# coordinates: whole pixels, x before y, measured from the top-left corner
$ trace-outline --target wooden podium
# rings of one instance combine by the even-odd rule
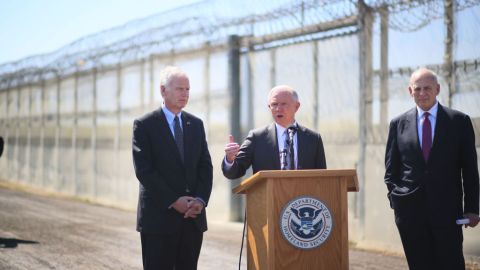
[[[277,171],[261,171],[245,180],[232,191],[238,194],[247,194],[246,204],[247,218],[247,259],[248,269],[264,270],[299,269],[333,270],[349,269],[348,252],[348,224],[347,191],[359,191],[356,170],[305,170]]]

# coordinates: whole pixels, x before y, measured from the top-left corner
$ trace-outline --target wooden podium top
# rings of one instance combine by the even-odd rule
[[[244,194],[251,187],[264,179],[271,178],[301,178],[324,177],[347,177],[347,191],[352,191],[357,192],[359,191],[357,174],[355,169],[317,169],[315,170],[268,170],[260,171],[243,181],[236,187],[232,191],[236,194]]]

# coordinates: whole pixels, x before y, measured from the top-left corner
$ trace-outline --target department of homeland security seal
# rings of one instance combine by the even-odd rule
[[[301,249],[309,249],[318,247],[326,241],[330,235],[332,231],[333,218],[329,210],[326,205],[316,198],[305,196],[301,196],[295,198],[286,204],[283,209],[280,216],[280,224],[282,234],[287,241],[294,246]]]

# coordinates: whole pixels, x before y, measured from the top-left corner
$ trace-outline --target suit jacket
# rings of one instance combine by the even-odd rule
[[[417,123],[417,111],[415,107],[391,121],[388,138],[385,159],[386,171],[384,180],[388,189],[388,196],[391,206],[394,210],[397,218],[408,217],[410,213],[418,209],[428,209],[426,215],[432,220],[432,224],[443,225],[450,225],[455,224],[455,220],[462,217],[464,212],[479,213],[479,179],[477,159],[475,144],[475,136],[470,118],[466,114],[444,107],[439,104],[438,109],[433,143],[429,156],[428,163],[423,159],[421,147],[418,140]]]
[[[1,157],[3,152],[4,146],[4,141],[2,137],[0,135],[0,157]]]
[[[241,146],[238,154],[232,166],[228,170],[225,166],[225,161],[222,161],[222,169],[224,176],[230,179],[235,179],[243,176],[248,168],[252,165],[253,173],[263,170],[280,170],[280,157],[276,129],[275,124],[273,123],[265,127],[250,131],[246,139]],[[298,159],[297,164],[297,169],[326,169],[326,162],[323,144],[320,134],[319,134],[299,125],[297,132],[297,155]]]
[[[137,231],[148,233],[172,233],[179,229],[184,216],[173,209],[168,207],[180,197],[186,195],[202,198],[207,204],[211,193],[213,173],[210,154],[207,145],[203,123],[200,119],[186,112],[182,112],[182,122],[184,137],[184,162],[182,162],[179,152],[163,111],[159,109],[134,120],[133,133],[133,158],[136,176],[140,182],[137,218]],[[201,232],[207,231],[206,214],[203,210],[194,220]],[[187,186],[191,193],[186,192]]]

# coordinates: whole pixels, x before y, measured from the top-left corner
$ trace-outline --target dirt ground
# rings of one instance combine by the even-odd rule
[[[53,196],[34,194],[3,187],[0,184],[0,269],[10,269],[14,270],[35,269],[142,269],[139,235],[135,230],[136,215],[134,212],[96,205],[72,199]],[[199,270],[222,269],[238,269],[238,262],[243,224],[239,223],[215,223],[209,222],[209,230],[205,235],[199,263]],[[405,258],[394,255],[354,249],[349,249],[350,269],[355,270],[378,269],[403,270],[408,269]],[[480,269],[480,258],[470,258],[470,269]],[[246,269],[245,251],[242,260],[242,269]]]

